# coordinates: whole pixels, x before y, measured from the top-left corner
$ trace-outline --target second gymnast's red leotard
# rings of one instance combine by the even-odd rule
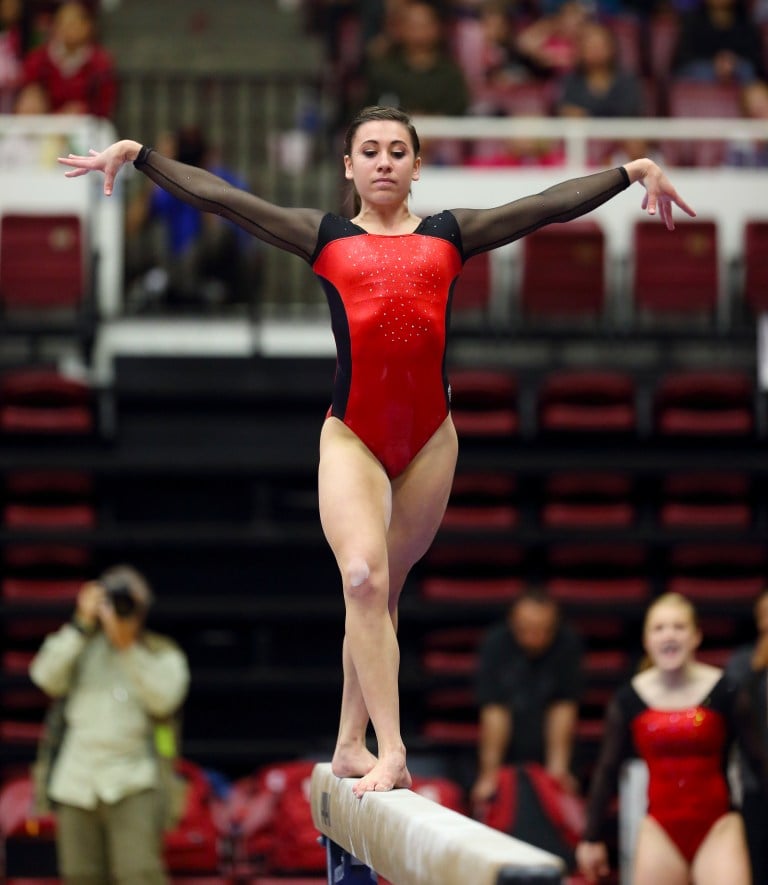
[[[619,690],[608,711],[602,749],[595,769],[588,805],[588,820],[584,838],[588,841],[601,841],[601,833],[621,760],[636,755],[647,763],[649,777],[647,813],[663,828],[689,864],[713,824],[732,809],[726,773],[727,757],[731,743],[738,733],[752,752],[755,746],[746,711],[738,710],[736,690],[722,677],[700,704],[681,710],[661,710],[649,708],[630,683]]]
[[[449,414],[449,389],[445,374],[446,343],[452,288],[464,262],[474,255],[511,242],[547,224],[567,221],[589,212],[629,186],[627,171],[621,167],[566,181],[542,192],[489,209],[455,209],[426,217],[412,234],[397,236],[374,235],[342,217],[317,210],[279,207],[238,188],[202,169],[183,164],[143,147],[134,165],[170,193],[197,208],[222,215],[260,239],[303,258],[319,276],[328,300],[337,350],[337,368],[330,414],[342,420],[380,461],[391,479],[401,473]]]

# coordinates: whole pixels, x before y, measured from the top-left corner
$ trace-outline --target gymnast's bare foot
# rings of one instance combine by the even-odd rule
[[[377,762],[377,757],[364,746],[365,745],[336,745],[331,765],[333,774],[338,777],[344,778],[349,777],[363,777],[373,769]]]
[[[394,752],[382,754],[372,769],[353,786],[353,791],[359,799],[367,792],[376,791],[389,791],[395,788],[409,788],[412,783],[411,776],[406,766],[405,757],[405,750],[401,752]]]

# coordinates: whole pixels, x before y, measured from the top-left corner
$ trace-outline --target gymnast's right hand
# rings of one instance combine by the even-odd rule
[[[88,156],[70,155],[58,158],[58,162],[64,165],[72,167],[65,173],[66,177],[77,177],[86,174],[91,171],[100,171],[105,175],[104,188],[104,194],[108,196],[112,194],[115,177],[122,166],[126,163],[133,162],[138,156],[142,146],[137,142],[129,140],[120,140],[100,152],[90,149]]]
[[[579,870],[589,883],[599,882],[609,875],[610,869],[606,845],[601,842],[591,842],[581,841],[576,848],[576,862]]]

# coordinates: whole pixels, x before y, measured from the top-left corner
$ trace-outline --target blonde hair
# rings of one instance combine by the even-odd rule
[[[667,605],[676,606],[686,611],[690,620],[692,626],[697,630],[699,629],[699,621],[696,609],[692,602],[686,597],[678,592],[666,592],[655,598],[646,611],[643,623],[643,637],[646,634],[651,616],[657,609]],[[637,672],[642,672],[654,666],[649,656],[646,653],[641,660],[637,668]]]
[[[694,605],[687,597],[678,592],[667,592],[658,596],[650,605],[646,611],[643,626],[643,632],[647,629],[650,618],[655,610],[665,605],[675,605],[686,610],[694,627],[698,628],[699,624],[698,615]]]

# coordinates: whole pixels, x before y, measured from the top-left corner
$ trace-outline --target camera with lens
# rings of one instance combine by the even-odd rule
[[[106,593],[107,598],[118,618],[128,618],[135,615],[139,607],[128,583],[122,579],[115,577],[106,579],[101,581],[103,587]]]

